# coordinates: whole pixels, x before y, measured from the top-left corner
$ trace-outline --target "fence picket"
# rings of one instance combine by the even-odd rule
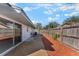
[[[53,29],[54,32],[60,35],[61,36],[57,39],[60,41],[62,41],[62,42],[67,44],[77,49],[79,49],[79,24],[75,25],[69,26],[71,25],[67,26],[64,26],[59,29],[57,28]]]

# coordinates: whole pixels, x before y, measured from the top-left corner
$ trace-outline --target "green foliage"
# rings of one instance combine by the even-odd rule
[[[61,24],[59,24],[56,22],[49,22],[49,24],[44,27],[44,29],[53,28],[55,28],[60,25]]]
[[[49,25],[50,28],[54,28],[58,26],[59,24],[56,22],[50,22]]]
[[[54,40],[58,40],[56,39],[60,36],[58,34],[54,33],[52,33],[52,37]]]
[[[79,23],[79,16],[73,16],[71,17],[66,19],[63,23],[63,25],[68,24],[66,25],[70,25],[74,23]]]
[[[35,26],[36,29],[41,30],[42,28],[42,24],[40,23],[36,23]]]

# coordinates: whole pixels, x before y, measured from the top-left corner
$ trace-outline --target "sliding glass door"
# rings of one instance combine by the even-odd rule
[[[14,32],[15,30],[14,42],[16,44],[20,42],[21,42],[21,35],[22,37],[21,32],[21,25],[20,25],[16,23],[15,22],[14,30],[15,28]]]
[[[14,23],[5,19],[0,18],[0,54],[13,46],[20,42],[21,42],[21,25],[16,23]]]
[[[4,52],[5,51],[11,47],[13,46],[13,23],[4,19],[0,18],[0,53]]]

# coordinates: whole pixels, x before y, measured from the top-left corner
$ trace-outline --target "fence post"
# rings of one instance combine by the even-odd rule
[[[61,35],[60,33],[61,41],[62,43],[63,41],[63,28],[61,26],[60,30],[61,32],[60,31]]]

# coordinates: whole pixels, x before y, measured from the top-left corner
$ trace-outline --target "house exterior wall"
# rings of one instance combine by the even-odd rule
[[[31,37],[31,34],[29,30],[27,32],[28,27],[26,25],[22,25],[22,41],[28,40],[29,37]]]
[[[23,41],[29,40],[28,38],[30,38],[31,37],[31,32],[33,32],[34,30],[33,28],[34,28],[34,26],[32,26],[31,22],[29,22],[29,20],[27,19],[28,17],[27,16],[24,16],[24,14],[18,14],[18,13],[16,13],[16,11],[12,10],[13,8],[11,7],[10,8],[6,6],[6,7],[4,7],[3,9],[0,10],[0,12],[2,12],[2,13],[0,13],[0,20],[1,20],[1,24],[0,25],[4,24],[3,26],[6,27],[6,29],[2,28],[2,26],[0,26],[1,27],[0,32],[1,34],[0,35],[3,35],[3,37],[1,36],[0,37],[2,37],[2,38],[0,38],[0,39],[3,39],[0,41],[0,55],[4,55],[6,54],[13,49],[22,43]],[[13,11],[13,14],[12,13],[9,14],[9,12]],[[8,38],[4,38],[4,37],[8,37]],[[21,18],[20,16],[22,16]],[[10,35],[12,36],[10,37]],[[11,35],[12,32],[12,35]],[[3,10],[5,10],[3,11]],[[9,11],[9,10],[11,10]],[[3,12],[5,12],[3,13]],[[3,31],[3,30],[5,30]],[[11,31],[11,30],[13,30]],[[20,39],[20,38],[22,38]],[[12,9],[11,8],[12,8]],[[4,20],[4,21],[3,21]],[[4,25],[5,25],[5,26]],[[4,40],[5,39],[5,40]],[[22,39],[22,40],[21,39]],[[3,45],[3,46],[2,46]]]
[[[19,24],[22,25],[22,41],[24,41],[28,39],[30,36],[31,38],[31,32],[35,31],[33,29],[33,28],[23,24],[14,20],[7,17],[3,15],[0,15],[0,17],[5,19]],[[28,32],[27,30],[28,28]]]
[[[31,31],[32,33],[34,29],[31,27],[23,24],[14,20],[7,17],[3,15],[0,15],[0,18],[2,18],[9,21],[19,24],[22,26],[22,41],[15,45],[10,47],[10,48],[5,50],[4,52],[0,53],[0,55],[5,55],[6,54],[13,49],[19,45],[24,41],[28,41],[30,39],[27,39],[31,37]],[[28,28],[28,32],[27,30]],[[10,45],[11,45],[11,44],[10,43]]]

